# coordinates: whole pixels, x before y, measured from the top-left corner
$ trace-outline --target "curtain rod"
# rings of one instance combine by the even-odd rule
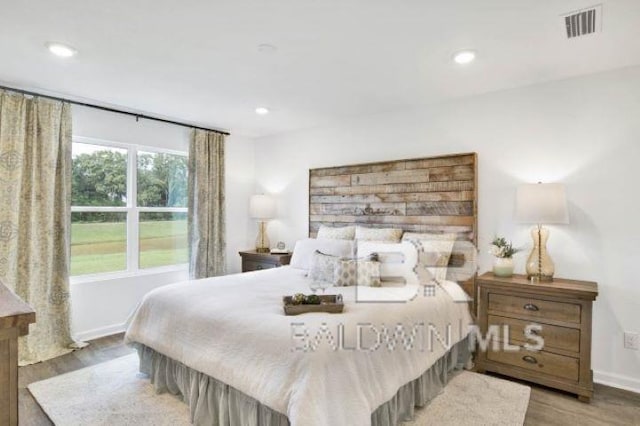
[[[26,95],[59,101],[109,112],[132,116],[136,118],[136,120],[143,119],[161,122],[174,125],[213,132],[228,136],[231,133],[220,130],[202,127],[172,120],[160,118],[132,112],[117,109],[83,102],[75,101],[70,99],[48,95],[16,88],[0,85],[0,90],[6,90],[19,93]]]

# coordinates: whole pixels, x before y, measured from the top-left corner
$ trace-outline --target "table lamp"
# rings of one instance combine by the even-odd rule
[[[569,224],[568,209],[564,185],[557,183],[538,183],[536,184],[525,184],[518,187],[516,195],[516,220],[521,223],[532,223],[538,225],[530,231],[533,239],[533,248],[528,258],[526,265],[527,278],[533,281],[544,282],[551,282],[555,271],[554,264],[549,255],[546,247],[546,243],[549,237],[549,230],[543,227],[544,224]]]
[[[260,253],[268,253],[270,250],[270,242],[266,230],[267,220],[275,217],[276,206],[274,199],[261,193],[260,195],[253,195],[250,199],[250,213],[251,217],[258,220],[258,225],[259,229],[257,238],[256,239],[256,251]]]

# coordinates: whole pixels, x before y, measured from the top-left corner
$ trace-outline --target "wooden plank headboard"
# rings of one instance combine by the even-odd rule
[[[315,237],[320,225],[341,226],[358,224],[373,227],[392,227],[414,232],[427,232],[458,233],[458,239],[477,243],[477,153],[466,153],[443,156],[313,169],[309,169],[309,236]],[[471,282],[463,285],[470,295],[475,296],[475,284]]]
[[[468,153],[436,157],[313,169],[309,170],[309,236],[315,236],[321,224],[336,226],[359,224],[374,227],[399,227],[406,231],[421,232],[457,232],[461,239],[467,239],[475,243],[477,235],[477,192],[476,153]]]

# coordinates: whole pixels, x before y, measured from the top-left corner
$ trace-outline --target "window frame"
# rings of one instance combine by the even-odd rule
[[[163,153],[188,157],[188,152],[184,151],[156,147],[148,145],[127,143],[81,136],[72,136],[72,143],[80,143],[104,146],[110,148],[123,149],[127,151],[127,178],[126,205],[115,207],[71,206],[71,213],[82,212],[115,212],[126,213],[126,270],[69,276],[71,284],[156,274],[165,272],[188,271],[188,262],[179,264],[153,267],[141,269],[139,265],[139,221],[140,213],[150,212],[173,213],[188,213],[188,207],[137,207],[137,156],[140,151],[147,153]]]

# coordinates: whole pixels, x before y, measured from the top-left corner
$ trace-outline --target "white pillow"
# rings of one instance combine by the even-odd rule
[[[378,259],[380,263],[380,271],[381,285],[384,286],[393,283],[403,283],[406,285],[416,285],[425,280],[430,281],[430,277],[418,276],[418,252],[416,246],[409,241],[395,244],[363,241],[358,243],[358,256],[361,257],[370,255],[374,253],[378,254]]]
[[[342,257],[349,257],[353,256],[354,248],[354,242],[349,240],[316,239],[308,238],[296,242],[290,264],[291,267],[299,269],[309,270],[311,266],[313,257],[316,250],[328,255]]]
[[[324,225],[321,225],[317,234],[317,239],[330,239],[349,240],[353,240],[355,237],[355,226],[332,227]]]
[[[361,241],[371,241],[393,243],[399,243],[403,234],[403,230],[398,228],[372,228],[357,226],[355,232],[355,239]]]

